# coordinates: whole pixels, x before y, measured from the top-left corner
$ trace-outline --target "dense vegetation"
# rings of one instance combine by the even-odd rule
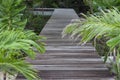
[[[43,53],[45,52],[44,43],[38,41],[44,40],[45,38],[41,36],[36,35],[39,34],[50,16],[47,16],[35,15],[30,12],[35,10],[33,9],[36,8],[40,8],[38,7],[45,8],[74,8],[78,13],[82,12],[86,12],[86,10],[90,9],[89,15],[82,15],[85,17],[85,21],[81,23],[81,22],[74,23],[70,24],[65,28],[63,32],[63,36],[70,35],[72,35],[70,37],[76,40],[77,39],[82,36],[81,44],[84,44],[88,42],[92,42],[98,53],[103,59],[104,57],[104,62],[105,62],[109,61],[108,65],[112,73],[116,76],[116,80],[120,80],[120,12],[120,8],[119,3],[120,5],[120,0],[68,0],[60,0],[62,1],[56,0],[34,0],[30,1],[22,0],[0,0],[0,52],[0,80],[4,80],[5,77],[8,80],[8,75],[15,76],[16,78],[16,74],[20,73],[25,76],[28,80],[40,79],[35,70],[31,67],[29,63],[25,61],[25,58],[28,57],[32,59],[34,59],[36,54],[34,50],[34,49],[38,50],[39,53]],[[11,80],[13,79],[12,77]]]
[[[41,53],[43,53],[45,52],[44,43],[40,42],[39,43],[36,41],[40,40],[39,41],[43,39],[43,37],[41,36],[37,36],[33,31],[29,30],[25,30],[25,26],[27,22],[27,19],[25,18],[23,18],[23,10],[27,7],[21,3],[23,3],[23,0],[0,0],[0,44],[1,42],[0,49],[0,79],[3,80],[6,78],[6,80],[14,80],[13,78],[8,77],[8,75],[14,76],[18,73],[20,73],[24,75],[28,80],[39,79],[39,77],[36,72],[37,71],[33,69],[28,62],[25,61],[25,57],[30,57],[28,58],[34,59],[36,54],[36,53],[33,48],[34,48]]]
[[[118,8],[119,10],[120,8],[119,3],[120,5],[120,0],[83,0],[86,5],[90,7],[90,11],[91,13],[98,12],[102,9],[105,10],[106,9],[110,9],[114,7]]]
[[[90,10],[92,14],[88,15],[82,15],[85,17],[85,21],[81,23],[81,21],[78,23],[74,23],[70,24],[65,28],[63,32],[63,36],[70,35],[72,35],[69,37],[72,37],[74,39],[79,39],[80,36],[82,36],[81,44],[84,44],[90,41],[91,42],[93,42],[94,46],[97,50],[100,55],[104,58],[104,62],[108,62],[107,63],[112,73],[114,73],[116,77],[115,79],[118,80],[120,80],[120,47],[120,14],[119,8],[120,6],[118,5],[120,1],[120,0],[84,0],[86,4],[86,5],[90,6]]]
[[[42,0],[34,0],[36,1],[32,0],[34,1],[27,1],[22,4],[25,4],[26,6],[26,8],[23,12],[24,15],[23,18],[27,18],[27,23],[25,29],[29,29],[34,31],[37,35],[39,35],[41,31],[50,17],[51,16],[41,15],[38,14],[36,15],[33,13],[35,8],[38,7],[42,7],[43,3],[42,5]]]

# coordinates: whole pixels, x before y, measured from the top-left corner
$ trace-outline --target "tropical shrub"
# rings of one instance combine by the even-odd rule
[[[101,38],[104,37],[106,38],[106,44],[109,48],[107,53],[104,52],[104,59],[105,63],[111,53],[113,55],[113,59],[109,60],[111,61],[111,68],[113,69],[111,69],[116,75],[116,80],[120,80],[120,61],[119,63],[120,59],[119,53],[120,51],[120,12],[116,9],[111,9],[113,10],[101,11],[102,12],[101,14],[103,15],[92,15],[89,17],[85,15],[84,15],[86,19],[86,21],[82,23],[81,22],[77,23],[69,24],[63,31],[63,36],[70,35],[71,35],[70,37],[74,39],[79,39],[80,36],[82,36],[82,39],[80,40],[82,44],[84,44],[90,41],[93,41],[94,42],[94,46],[96,46],[96,40]]]
[[[27,22],[27,19],[22,18],[23,14],[22,15],[23,10],[27,7],[23,4],[23,0],[0,0],[0,44],[1,42],[0,49],[0,79],[3,80],[5,75],[9,74],[14,76],[15,73],[20,73],[22,74],[29,80],[39,79],[35,70],[31,67],[29,63],[25,61],[25,57],[30,57],[28,58],[34,59],[36,54],[34,50],[35,49],[39,51],[40,53],[44,53],[45,52],[44,43],[40,42],[37,42],[43,39],[43,37],[36,35],[33,31],[27,30],[25,30],[25,26]],[[6,80],[8,77],[9,76],[6,76]],[[10,80],[12,80],[11,78]]]
[[[26,8],[23,4],[21,7],[22,0],[0,0],[0,29],[5,29],[3,30],[8,29],[14,29],[12,28],[17,29],[19,29],[23,30],[25,25],[26,25],[27,19],[21,19],[21,18],[23,14],[21,12]]]
[[[0,7],[0,28],[1,32],[3,30],[15,30],[16,32],[16,30],[24,32],[26,32],[26,31],[30,33],[30,34],[26,35],[28,36],[32,33],[31,40],[33,38],[34,41],[38,40],[40,39],[38,38],[36,38],[36,40],[35,39],[35,37],[39,37],[37,35],[31,31],[27,30],[25,30],[26,22],[27,24],[27,19],[22,17],[24,16],[23,15],[25,14],[22,13],[24,9],[25,11],[26,6],[25,5],[21,5],[23,2],[23,0],[1,0],[0,5],[1,9]],[[8,4],[9,2],[9,6]],[[32,37],[33,35],[34,37]]]
[[[32,0],[34,1],[29,1],[25,2],[25,5],[27,5],[26,9],[23,11],[24,16],[23,14],[22,18],[25,19],[27,18],[27,23],[25,27],[25,29],[32,30],[38,35],[39,35],[41,31],[50,17],[50,16],[41,15],[37,14],[34,14],[34,9],[37,7],[41,7],[43,5],[43,1],[41,0]]]
[[[37,49],[40,53],[44,53],[45,50],[43,46],[44,44],[41,42],[39,42],[39,46],[38,43],[36,43],[33,39],[39,38],[39,40],[43,39],[42,38],[41,36],[36,36],[35,33],[34,33],[30,31],[22,32],[24,31],[17,31],[11,30],[13,31],[9,30],[10,31],[6,30],[4,32],[3,30],[0,34],[0,36],[1,42],[0,40],[1,43],[0,48],[4,48],[4,46],[6,50],[10,50],[8,49],[13,50],[15,50],[17,53],[17,50],[20,54],[18,55],[22,55],[22,53],[24,53],[30,57],[30,58],[34,58],[36,53],[34,51],[33,47],[36,48],[36,51]],[[16,58],[18,57],[20,56],[16,56]]]
[[[36,42],[35,42],[32,40],[31,39],[32,36],[34,36],[34,33],[30,32],[26,31],[28,32],[14,31],[15,30],[10,31],[6,31],[8,30],[0,32],[0,45],[1,43],[0,48],[0,71],[1,71],[5,73],[13,74],[18,72],[19,73],[23,74],[28,80],[31,80],[39,78],[35,72],[34,68],[33,70],[32,68],[24,59],[23,55],[22,57],[23,53],[23,52],[28,55],[28,57],[32,58],[33,59],[34,59],[36,54],[34,50],[33,51],[33,47],[37,49],[40,53],[44,53],[44,51],[45,51],[43,46],[41,45],[43,45],[42,42],[40,47]],[[28,35],[29,33],[29,37]]]
[[[33,8],[45,7],[46,8],[55,8],[59,7],[58,4],[59,1],[53,0],[35,0],[29,1],[30,0],[24,2],[30,7]]]
[[[39,35],[46,23],[50,17],[50,16],[36,15],[33,14],[29,19],[26,25],[25,29],[33,30],[37,35]]]
[[[33,41],[29,39],[24,32],[16,31],[4,31],[0,32],[0,44],[1,42],[0,49],[0,71],[4,72],[4,74],[10,73],[8,74],[22,73],[28,80],[32,80],[38,78],[38,76],[36,76],[35,70],[32,69],[29,64],[25,61],[24,62],[24,57],[22,55],[24,51],[30,58],[34,58],[35,56],[35,51],[34,53],[32,46],[30,45],[36,46],[37,50],[39,47],[39,51],[41,52],[43,51],[40,46]],[[7,79],[7,76],[6,77]]]
[[[114,7],[118,8],[119,10],[120,8],[119,3],[120,5],[120,0],[83,0],[85,4],[89,6],[91,10],[90,10],[93,14],[93,12],[97,12],[101,10],[101,9],[105,10],[103,9],[110,9]]]
[[[41,2],[43,3],[40,5],[46,8],[58,8],[59,7],[58,2],[59,1],[53,0],[42,0]]]

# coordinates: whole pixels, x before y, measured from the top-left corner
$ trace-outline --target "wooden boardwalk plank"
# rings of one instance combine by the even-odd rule
[[[68,24],[74,19],[79,19],[79,18],[73,9],[55,9],[55,10],[53,13],[53,14],[45,26],[41,33],[41,35],[43,35],[47,37],[46,44],[46,48],[47,50],[45,54],[39,54],[37,55],[35,60],[26,59],[34,66],[32,67],[36,68],[39,72],[37,73],[41,76],[42,80],[114,80],[112,74],[111,76],[108,70],[104,64],[102,60],[97,54],[94,47],[93,47],[91,43],[87,43],[87,44],[83,46],[77,45],[79,41],[80,40],[74,41],[68,38],[61,38],[61,33],[64,27]],[[21,75],[19,75],[18,80],[25,80],[25,78]]]

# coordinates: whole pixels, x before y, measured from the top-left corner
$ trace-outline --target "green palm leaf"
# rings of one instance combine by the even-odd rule
[[[68,25],[63,31],[63,35],[69,34],[73,35],[71,36],[73,37],[77,36],[75,35],[82,36],[82,42],[87,42],[91,40],[96,37],[98,37],[104,35],[110,37],[111,32],[113,32],[113,30],[117,32],[118,31],[120,31],[120,13],[116,10],[108,10],[107,12],[103,11],[102,12],[103,15],[97,16],[93,15],[90,17],[85,18],[87,19],[81,26],[81,23],[75,23],[70,25],[70,26]],[[78,26],[73,26],[76,25]]]
[[[68,25],[63,31],[63,36],[66,35],[72,35],[69,37],[72,37],[74,39],[80,39],[78,38],[82,36],[82,40],[81,38],[80,41],[82,43],[90,42],[88,41],[94,40],[93,42],[95,41],[96,42],[97,37],[98,39],[104,36],[107,40],[107,47],[108,45],[110,49],[112,52],[115,47],[119,47],[120,45],[120,36],[119,38],[120,32],[120,12],[116,9],[111,9],[113,10],[101,11],[103,13],[100,15],[93,15],[86,17],[86,21],[82,22],[84,23],[79,22],[81,23],[76,23]],[[109,55],[109,51],[108,54],[105,55],[107,56]]]
[[[36,79],[36,80],[40,79],[37,75],[36,71],[31,67],[29,63],[25,62],[24,60],[16,59],[13,58],[9,56],[10,57],[6,57],[1,54],[0,55],[0,71],[2,71],[6,72],[10,74],[20,73],[24,75],[28,80],[31,80]]]
[[[10,50],[14,50],[21,51],[21,50],[26,53],[29,57],[34,58],[36,53],[35,52],[33,48],[36,48],[40,53],[44,53],[45,51],[45,50],[44,46],[42,42],[40,44],[36,43],[33,39],[32,41],[33,38],[31,38],[34,34],[34,38],[36,36],[32,31],[31,33],[28,37],[27,34],[26,36],[27,32],[17,31],[2,31],[0,34],[0,42],[1,46],[0,44],[0,49]],[[29,30],[28,32],[30,33]]]
[[[43,43],[40,44],[40,45],[33,40],[40,39],[41,41],[42,37],[38,37],[36,34],[31,31],[25,31],[27,32],[21,31],[15,30],[17,31],[11,30],[7,30],[5,31],[1,31],[0,34],[0,45],[1,43],[0,48],[0,71],[3,71],[8,73],[13,74],[17,72],[18,72],[22,74],[29,80],[39,80],[39,76],[38,78],[36,71],[25,61],[24,62],[24,58],[23,54],[25,54],[29,57],[33,59],[34,57],[35,59],[36,52],[34,50],[35,47],[40,53],[44,53],[45,51],[45,49]],[[28,37],[28,33],[30,34]],[[34,39],[33,37],[34,35]]]

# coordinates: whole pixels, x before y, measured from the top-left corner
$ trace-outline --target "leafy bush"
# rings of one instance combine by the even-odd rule
[[[33,32],[26,31],[28,32],[14,31],[13,30],[11,31],[6,30],[1,32],[0,33],[0,45],[1,43],[0,48],[0,71],[6,72],[10,74],[20,73],[24,75],[28,80],[31,80],[39,78],[37,75],[36,71],[33,69],[32,68],[29,63],[24,60],[23,53],[27,55],[29,57],[33,59],[34,59],[36,54],[33,49],[33,47],[37,49],[40,53],[44,53],[45,49],[44,51],[44,47],[41,46],[43,45],[42,42],[40,46],[35,42],[32,40],[31,39],[32,36],[33,38],[34,34]],[[29,33],[29,37],[28,35]]]
[[[27,19],[22,18],[23,14],[22,15],[23,10],[27,7],[23,4],[23,0],[0,0],[0,44],[1,42],[0,49],[0,72],[2,72],[6,74],[12,74],[12,75],[16,73],[16,72],[20,72],[22,74],[29,80],[37,79],[40,77],[38,77],[36,72],[30,65],[29,63],[24,60],[26,56],[30,58],[34,59],[36,54],[33,48],[34,48],[40,52],[40,53],[44,53],[45,52],[44,43],[40,42],[38,44],[38,39],[39,41],[43,39],[43,37],[36,35],[33,31],[27,30],[25,30],[25,26],[27,22]],[[3,78],[4,80],[4,75]]]
[[[82,23],[81,22],[68,25],[64,30],[63,32],[63,36],[65,36],[69,34],[70,34],[72,38],[76,39],[77,37],[77,39],[81,36],[82,36],[81,43],[85,44],[86,43],[92,40],[93,40],[94,44],[95,47],[96,41],[96,40],[101,38],[104,37],[106,38],[106,43],[109,48],[108,50],[109,50],[108,52],[103,55],[105,56],[104,59],[105,63],[110,54],[113,54],[114,59],[111,59],[112,66],[111,66],[113,70],[117,77],[116,76],[116,80],[120,80],[120,61],[119,63],[120,59],[119,53],[120,51],[120,13],[117,9],[113,9],[113,10],[102,11],[102,15],[92,15],[89,17],[85,15],[86,19],[86,21]]]
[[[44,6],[42,7],[49,8],[58,8],[58,1],[54,0],[42,0],[41,3],[41,7]]]
[[[84,0],[84,3],[89,6],[90,6],[91,10],[91,12],[97,12],[101,10],[99,9],[104,9],[102,10],[106,9],[110,9],[114,7],[118,8],[119,10],[120,8],[119,3],[120,5],[120,0]]]
[[[24,16],[23,14],[22,18],[25,19],[27,18],[28,19],[27,22],[25,29],[32,30],[38,35],[39,35],[41,31],[50,17],[50,16],[41,15],[37,14],[39,15],[33,15],[35,14],[30,11],[34,11],[35,6],[38,6],[39,7],[43,5],[42,0],[35,0],[34,2],[34,0],[31,2],[29,1],[25,2],[25,5],[27,5],[27,7],[23,12]],[[30,3],[31,3],[31,4],[30,5]]]
[[[27,20],[25,19],[21,20],[21,18],[23,14],[20,13],[26,8],[23,4],[21,7],[22,0],[0,0],[0,28],[3,29],[22,29],[23,30],[25,25],[26,25]]]
[[[52,0],[35,0],[29,1],[29,0],[25,2],[29,7],[34,8],[44,7],[45,8],[57,8],[58,6],[58,2],[60,1]]]
[[[47,16],[37,15],[32,15],[31,18],[30,17],[25,28],[29,30],[33,30],[37,35],[39,35],[46,23],[50,17],[51,16]]]

